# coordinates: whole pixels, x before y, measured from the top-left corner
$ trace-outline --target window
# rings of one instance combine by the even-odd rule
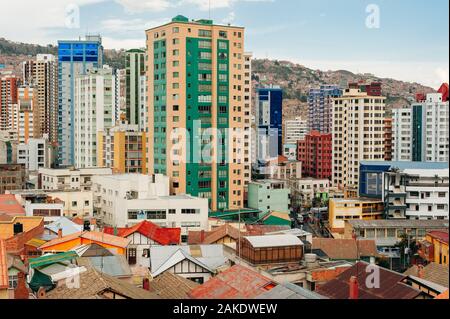
[[[200,210],[198,209],[182,209],[181,212],[181,214],[200,214]]]
[[[142,257],[145,258],[149,258],[150,256],[150,249],[143,249],[143,252]]]
[[[8,284],[9,289],[16,289],[18,285],[18,276],[16,275],[12,275],[8,277],[9,285]]]
[[[137,254],[137,249],[135,248],[129,248],[128,251],[128,261],[130,265],[135,265],[137,260],[136,256]]]
[[[175,33],[179,33],[179,27],[173,27],[172,32]]]
[[[208,30],[199,30],[198,35],[199,33],[199,37],[212,37],[212,31]]]
[[[176,209],[169,209],[169,214],[176,214]]]
[[[77,201],[72,201],[72,207],[77,207]]]

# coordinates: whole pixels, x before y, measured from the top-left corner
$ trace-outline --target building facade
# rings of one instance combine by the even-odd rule
[[[349,221],[358,220],[375,220],[383,218],[384,208],[383,201],[376,199],[359,198],[357,199],[329,199],[329,228],[332,232],[343,233],[345,229],[345,223]]]
[[[58,65],[55,56],[50,54],[38,54],[36,58],[34,82],[37,88],[37,108],[39,109],[40,135],[42,136],[46,133],[49,137],[49,141],[53,143],[57,143],[58,129]]]
[[[93,167],[97,166],[97,157],[101,150],[100,145],[97,145],[97,132],[113,127],[118,119],[118,114],[116,114],[115,85],[115,76],[112,69],[105,66],[103,69],[92,69],[85,75],[78,76],[75,81],[74,100],[74,146],[74,155],[75,161],[74,165],[78,168]]]
[[[284,144],[296,144],[298,140],[303,140],[308,132],[308,121],[299,117],[298,117],[293,120],[286,120],[285,123]]]
[[[104,224],[114,227],[130,227],[145,220],[150,221],[162,227],[181,228],[181,235],[187,235],[189,230],[206,230],[208,226],[208,200],[187,195],[181,195],[169,196],[169,178],[160,174],[154,175],[126,174],[125,175],[97,176],[93,178],[95,202],[95,217],[101,219]]]
[[[18,89],[18,103],[16,109],[12,108],[11,114],[12,116],[13,128],[18,130],[19,143],[27,143],[30,138],[38,138],[42,137],[41,132],[39,118],[40,120],[40,114],[37,101],[37,88],[32,86],[20,86]]]
[[[244,162],[243,158],[244,106],[244,29],[240,27],[215,25],[211,20],[200,20],[193,22],[182,16],[177,16],[168,24],[147,30],[147,60],[148,97],[149,147],[148,152],[150,173],[165,174],[171,178],[171,194],[189,194],[203,198],[208,198],[212,210],[227,208],[242,208],[244,203]]]
[[[256,114],[256,123],[258,128],[257,147],[257,151],[258,161],[266,161],[283,154],[283,133],[282,129],[283,107],[283,92],[281,88],[271,87],[269,88],[258,88],[256,105],[257,109]]]
[[[18,101],[17,91],[18,85],[18,78],[11,74],[0,73],[0,130],[5,131],[11,129],[10,118],[11,117],[10,112],[12,105],[16,105]]]
[[[259,181],[254,181],[249,184],[248,202],[248,206],[253,209],[257,209],[263,213],[275,212],[284,213],[289,213],[291,204],[290,201],[291,192],[286,182],[273,180],[263,180]]]
[[[141,100],[143,97],[145,102],[146,89],[145,91],[146,84],[141,81],[142,77],[145,76],[145,56],[146,54],[144,50],[134,49],[126,51],[126,115],[128,122],[132,125],[141,125],[141,118],[147,116],[146,114],[141,114]],[[145,130],[145,126],[141,128]]]
[[[431,93],[426,95],[425,100],[414,103],[410,107],[393,110],[393,159],[399,161],[448,162],[449,146],[449,102],[444,102],[442,93]]]
[[[6,190],[25,189],[26,185],[26,181],[27,175],[24,165],[18,164],[3,164],[5,165],[0,164],[0,194],[4,194]]]
[[[331,179],[332,173],[332,134],[323,134],[318,131],[313,131],[305,136],[305,139],[297,142],[297,159],[302,162],[302,175],[322,179]]]
[[[244,55],[244,84],[243,88],[244,92],[244,115],[243,119],[244,123],[244,139],[243,150],[244,172],[243,170],[245,188],[248,190],[248,185],[251,181],[252,167],[252,137],[256,132],[252,130],[252,96],[253,92],[252,79],[252,58],[253,54],[247,51]]]
[[[58,146],[59,144],[58,157],[59,165],[67,166],[75,164],[75,156],[74,152],[75,146],[75,80],[80,75],[84,75],[94,68],[101,68],[103,64],[103,48],[101,44],[101,38],[98,36],[86,36],[86,40],[70,41],[58,41],[58,78],[59,90],[58,113]]]
[[[139,126],[137,125],[122,124],[103,131],[98,131],[98,148],[97,167],[108,167],[112,168],[113,172],[122,174],[129,173],[136,173],[147,174],[147,164],[146,157],[147,153],[146,142],[147,133],[140,131]]]
[[[384,132],[385,136],[385,153],[384,160],[387,161],[392,161],[392,155],[393,151],[392,147],[393,129],[392,118],[385,118],[385,128]]]
[[[342,91],[339,86],[333,85],[324,85],[319,88],[311,89],[308,96],[308,123],[309,131],[317,131],[324,134],[328,134],[331,133],[332,125],[333,99],[342,96]]]
[[[334,99],[333,111],[332,142],[332,182],[333,186],[346,190],[351,190],[357,188],[359,177],[359,162],[365,160],[383,160],[385,153],[384,147],[385,141],[384,132],[385,98],[380,96],[370,96],[356,89],[346,89],[342,97]]]
[[[417,219],[421,220],[440,219],[449,219],[449,168],[444,169],[403,169],[405,170],[393,169],[384,173],[383,188],[383,198],[386,218],[395,219]]]
[[[17,147],[17,164],[24,164],[27,170],[32,171],[38,171],[39,168],[49,168],[53,165],[54,161],[54,150],[46,138],[37,139],[32,138],[28,140],[27,144],[19,144]]]
[[[46,190],[68,191],[73,190],[90,191],[92,187],[92,180],[93,176],[112,175],[112,168],[91,168],[75,169],[73,168],[59,169],[39,168],[39,189]]]

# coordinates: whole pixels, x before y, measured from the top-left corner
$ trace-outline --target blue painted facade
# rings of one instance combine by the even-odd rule
[[[258,89],[259,111],[258,117],[259,121],[258,126],[260,134],[270,135],[270,141],[274,140],[278,143],[269,143],[271,157],[275,157],[283,154],[282,133],[283,135],[282,126],[282,121],[283,113],[282,109],[283,99],[283,91],[279,88],[262,88]],[[263,114],[268,111],[269,118]],[[269,110],[266,110],[268,106]]]
[[[100,37],[92,37],[92,40],[88,39],[85,41],[58,41],[58,79],[59,85],[58,110],[58,164],[62,166],[74,165],[74,100],[75,78],[80,75],[86,74],[89,69],[98,68],[102,67],[103,63],[103,50]]]

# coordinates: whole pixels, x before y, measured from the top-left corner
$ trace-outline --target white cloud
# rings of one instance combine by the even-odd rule
[[[173,0],[114,0],[118,3],[123,6],[125,10],[129,13],[138,13],[142,11],[148,11],[159,12],[164,11],[176,5]]]
[[[108,37],[103,37],[102,40],[103,46],[107,49],[127,49],[125,50],[136,48],[146,48],[145,37],[132,39],[120,39]]]
[[[231,24],[234,22],[236,15],[234,11],[231,11],[222,21],[222,23],[226,24],[230,23]]]
[[[171,20],[168,18],[163,18],[151,21],[146,20],[139,18],[127,20],[114,18],[115,19],[109,19],[101,21],[101,30],[104,32],[131,32],[129,31],[143,32],[148,29],[166,23]]]

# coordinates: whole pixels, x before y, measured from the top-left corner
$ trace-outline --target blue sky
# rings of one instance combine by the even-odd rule
[[[355,72],[368,72],[376,75],[423,83],[435,87],[443,81],[448,81],[449,57],[449,0],[254,0],[211,0],[211,18],[217,23],[230,22],[247,28],[246,51],[252,51],[257,58],[284,59],[299,63],[308,67],[326,70],[346,69]],[[8,1],[9,13],[4,10],[0,13],[0,36],[13,40],[40,44],[55,43],[59,39],[73,39],[88,32],[102,34],[105,48],[127,48],[144,46],[145,29],[168,21],[179,13],[193,19],[209,17],[208,0],[48,0],[32,1],[16,0]],[[65,11],[70,4],[77,4],[80,14],[80,24],[67,27]],[[379,8],[379,28],[366,27],[367,6],[372,4]],[[17,20],[28,22],[18,25]]]

